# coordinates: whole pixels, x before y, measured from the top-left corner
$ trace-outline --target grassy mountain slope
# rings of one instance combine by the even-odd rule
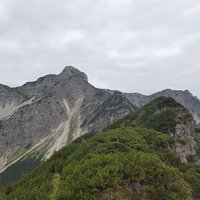
[[[182,142],[174,137],[170,137],[166,130],[170,133],[174,128],[174,123],[169,123],[163,133],[144,128],[146,126],[152,129],[156,127],[169,116],[168,111],[165,115],[161,112],[170,109],[176,114],[181,107],[170,100],[165,98],[161,99],[160,98],[138,111],[135,115],[131,115],[122,120],[111,127],[101,132],[93,134],[85,135],[58,152],[36,170],[10,186],[1,189],[0,194],[0,199],[5,200],[67,200],[74,200],[79,199],[88,200],[92,199],[105,200],[115,199],[117,200],[126,199],[135,200],[139,199],[166,200],[174,199],[178,200],[191,199],[200,199],[200,170],[198,166],[193,163],[182,163],[175,151],[176,146],[181,144]],[[178,115],[173,115],[173,120],[184,120]],[[156,125],[148,124],[149,118],[158,119],[153,121]],[[162,113],[162,117],[156,118],[153,114],[157,115]],[[183,123],[187,123],[187,118],[185,118]],[[153,112],[149,112],[152,107]],[[188,119],[190,122],[190,117],[188,114]],[[142,120],[146,117],[146,121]],[[139,125],[143,127],[135,127]],[[160,103],[163,106],[159,107]],[[155,107],[160,109],[154,109]]]
[[[170,98],[162,97],[160,97],[148,104],[143,107],[136,112],[113,124],[111,127],[128,126],[138,126],[147,128],[159,131],[163,133],[171,134],[175,134],[175,129],[177,124],[186,124],[187,122],[191,123],[190,122],[194,121],[191,115],[181,104],[177,103],[174,99]]]
[[[195,130],[196,124],[192,116],[182,105],[178,103],[173,99],[169,97],[160,97],[150,103],[139,109],[135,112],[127,116],[123,119],[116,122],[111,125],[110,128],[115,128],[131,126],[132,127],[141,127],[150,129],[158,131],[169,135],[177,139],[181,143],[175,146],[175,150],[180,157],[182,162],[186,162],[191,161],[200,163],[200,158],[199,154],[200,150],[199,141],[200,143],[198,131],[199,130]]]

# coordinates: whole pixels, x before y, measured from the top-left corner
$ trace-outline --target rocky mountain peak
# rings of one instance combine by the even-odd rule
[[[59,75],[59,77],[64,78],[68,78],[73,76],[77,76],[78,78],[78,76],[84,79],[88,82],[88,78],[86,74],[80,71],[74,67],[72,66],[66,66],[63,70]]]
[[[44,89],[44,87],[51,87],[55,85],[55,83],[57,83],[62,80],[69,80],[73,77],[76,77],[76,79],[83,80],[87,82],[88,82],[88,79],[86,74],[71,66],[66,66],[61,73],[57,75],[55,74],[51,74],[41,77],[35,81],[31,82],[27,82],[22,86],[18,88],[34,88],[32,87],[42,90],[40,89]]]
[[[176,91],[168,89],[149,96],[136,93],[131,94],[127,94],[115,91],[98,89],[89,84],[86,74],[71,66],[66,66],[60,74],[50,74],[42,77],[33,82],[29,82],[20,87],[12,88],[6,86],[0,85],[0,173],[19,160],[27,156],[27,152],[33,155],[40,153],[42,160],[48,158],[56,151],[85,133],[102,130],[114,121],[122,118],[136,110],[136,108],[145,105],[158,97],[163,97],[143,108],[142,112],[136,111],[141,114],[137,120],[131,120],[134,124],[143,126],[169,134],[176,138],[183,140],[184,145],[180,145],[176,150],[184,162],[188,161],[186,156],[195,155],[196,144],[192,135],[195,128],[195,123],[191,115],[184,109],[187,108],[196,120],[197,123],[200,122],[200,101],[187,91]],[[173,99],[174,99],[182,105],[177,104]],[[167,96],[172,98],[162,98]]]

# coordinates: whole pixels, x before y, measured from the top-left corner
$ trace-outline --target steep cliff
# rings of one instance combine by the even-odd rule
[[[122,93],[108,90],[97,89],[88,83],[87,76],[82,72],[70,66],[64,69],[59,75],[48,75],[41,78],[34,82],[30,82],[18,88],[9,88],[1,86],[3,91],[0,100],[0,104],[4,110],[0,110],[3,117],[0,124],[0,167],[1,171],[23,157],[32,153],[39,154],[42,159],[45,160],[50,157],[53,153],[87,132],[101,130],[114,121],[123,117],[135,109],[135,107]],[[5,110],[10,106],[5,116]]]

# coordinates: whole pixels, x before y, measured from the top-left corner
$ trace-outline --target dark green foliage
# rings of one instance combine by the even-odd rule
[[[31,171],[41,164],[41,161],[38,159],[32,159],[31,158],[24,160],[20,160],[6,169],[4,172],[0,174],[0,185],[4,186],[10,183],[15,181],[27,173]]]
[[[200,133],[200,128],[197,128],[195,129],[196,133]]]
[[[5,118],[3,119],[1,119],[0,122],[0,128],[4,127],[3,126],[7,121],[7,119]]]
[[[63,183],[60,189],[60,193],[59,198],[64,199],[95,199],[95,197],[102,199],[104,199],[101,192],[108,193],[112,192],[113,194],[117,191],[124,190],[124,183],[132,190],[129,199],[133,196],[137,196],[141,199],[148,195],[148,199],[170,199],[173,195],[180,199],[186,199],[190,193],[189,186],[184,182],[180,172],[173,168],[165,165],[158,157],[152,154],[139,152],[129,152],[131,153],[99,154],[91,155],[90,159],[82,160],[79,164],[75,165],[75,170],[73,165],[66,168],[63,173]],[[120,200],[124,194],[118,193],[117,195]],[[142,184],[140,189],[136,188],[138,184]],[[179,184],[178,188],[176,184]]]
[[[197,161],[197,159],[195,155],[189,155],[191,156],[187,156],[187,158],[188,162],[192,163],[196,163]]]
[[[113,130],[113,129],[98,133],[86,140],[75,142],[66,147],[54,155],[51,159],[46,162],[36,171],[32,173],[10,187],[4,189],[3,195],[5,195],[5,200],[16,199],[24,200],[51,199],[63,200],[90,199],[121,199],[125,198],[130,199],[150,199],[154,200],[158,199],[178,199],[182,200],[190,198],[192,188],[190,186],[184,178],[184,174],[173,166],[178,164],[178,160],[176,156],[166,151],[175,144],[175,140],[168,136],[155,131],[141,128],[121,128]],[[52,193],[53,188],[57,188],[56,192]],[[55,175],[60,178],[55,180]]]
[[[196,199],[200,199],[200,167],[194,166],[195,167],[190,167],[188,171],[186,172],[185,177],[185,178],[189,183],[192,186],[193,190],[193,198]]]
[[[174,152],[167,152],[165,153],[163,152],[159,154],[161,159],[162,160],[166,163],[175,167],[179,167],[181,165],[181,161],[179,156]]]
[[[162,97],[160,97],[143,107],[137,110],[137,111],[121,120],[118,121],[113,124],[110,128],[114,128],[126,126],[131,126],[135,127],[137,126],[144,127],[146,128],[155,130],[163,133],[170,134],[174,134],[176,125],[179,124],[184,124],[188,121],[192,120],[192,116],[190,114],[181,104],[177,103],[174,99],[170,98]]]
[[[35,89],[37,88],[26,88],[20,87],[22,88],[17,88],[17,90],[20,94],[24,95],[24,96],[29,98],[35,95],[37,90]]]
[[[176,112],[173,110],[165,110],[167,111],[163,111],[160,113],[155,115],[144,123],[144,126],[161,132],[166,133],[174,133],[175,131],[176,121],[174,120],[177,116],[176,117]]]
[[[1,120],[0,120],[0,127],[1,129],[3,125],[3,121]]]

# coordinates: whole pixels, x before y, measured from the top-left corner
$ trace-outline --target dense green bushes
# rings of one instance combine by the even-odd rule
[[[54,199],[59,200],[98,199],[102,200],[111,199],[150,199],[154,200],[159,199],[178,199],[182,200],[187,199],[192,195],[198,197],[199,193],[198,180],[199,172],[193,171],[191,167],[182,172],[177,168],[180,164],[179,160],[173,152],[169,153],[169,149],[177,142],[167,135],[151,130],[140,128],[121,128],[119,129],[111,129],[94,135],[86,141],[73,143],[57,153],[49,160],[42,165],[38,170],[25,177],[15,184],[4,189],[1,196],[5,200],[9,200],[13,199],[20,200],[49,200]],[[54,181],[55,173],[61,178],[57,182],[57,188],[53,195]]]
[[[134,112],[133,114],[129,115],[123,119],[116,122],[111,125],[110,128],[114,128],[131,126],[136,127],[138,126],[146,128],[155,130],[163,133],[170,134],[174,134],[175,132],[175,128],[177,123],[180,124],[184,124],[188,121],[192,121],[192,117],[190,114],[182,105],[178,103],[173,99],[171,98],[160,97],[155,100]]]
[[[127,190],[133,190],[130,194],[129,199],[136,197],[140,199],[171,199],[175,198],[180,200],[187,199],[190,194],[190,186],[184,181],[180,172],[174,168],[166,165],[155,155],[149,153],[137,152],[133,152],[129,153],[121,153],[111,154],[91,155],[90,159],[84,160],[77,164],[68,166],[63,173],[63,183],[60,189],[61,191],[58,199],[93,199],[98,196],[99,199],[104,199],[105,193],[114,195],[117,190],[117,198],[120,199],[127,193],[122,191]]]
[[[29,158],[28,159],[22,160],[20,160],[12,165],[8,168],[7,169],[7,170],[0,174],[0,186],[9,184],[9,183],[13,182],[34,169],[41,164],[41,161],[39,159]],[[17,174],[16,172],[17,170]]]

